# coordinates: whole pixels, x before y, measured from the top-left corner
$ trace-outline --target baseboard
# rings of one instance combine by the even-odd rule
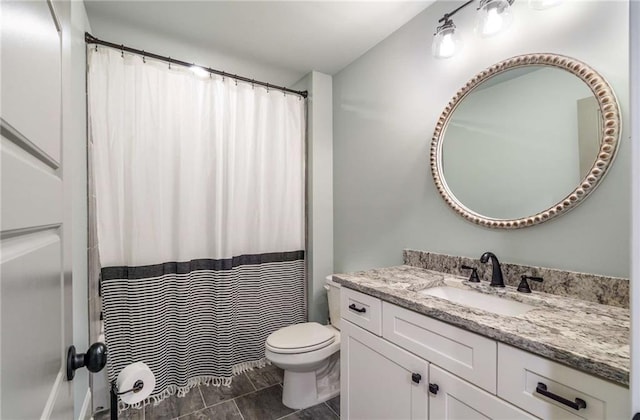
[[[78,420],[89,420],[91,417],[91,390],[88,388],[80,411]]]

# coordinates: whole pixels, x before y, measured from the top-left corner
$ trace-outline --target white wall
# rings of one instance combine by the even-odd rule
[[[401,263],[401,249],[408,248],[475,257],[488,250],[495,252],[503,261],[625,277],[629,276],[629,205],[630,171],[628,64],[629,5],[627,1],[573,1],[545,11],[528,10],[527,2],[515,1],[515,21],[509,32],[494,38],[480,39],[473,35],[474,8],[470,7],[457,14],[454,21],[465,37],[465,50],[450,60],[436,60],[429,54],[433,32],[440,17],[462,2],[437,2],[334,77],[334,254],[336,271],[349,271]],[[438,117],[449,100],[476,73],[497,62],[515,55],[537,52],[565,54],[588,63],[605,77],[616,92],[622,108],[623,131],[617,160],[596,191],[573,211],[543,224],[513,231],[487,229],[470,223],[455,214],[438,195],[431,178],[428,155],[430,140]]]
[[[307,296],[309,321],[325,323],[327,319],[328,308],[325,289],[325,277],[333,273],[333,189],[332,170],[333,164],[332,77],[314,70],[294,85],[293,89],[308,90],[307,107],[307,246]]]

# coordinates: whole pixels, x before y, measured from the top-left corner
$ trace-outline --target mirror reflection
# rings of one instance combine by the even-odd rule
[[[496,219],[519,219],[543,211],[561,201],[576,188],[592,168],[599,151],[602,134],[602,121],[597,100],[585,82],[570,72],[560,68],[544,66],[515,67],[498,74],[475,87],[456,107],[443,133],[441,162],[443,177],[449,190],[462,205],[479,215]]]

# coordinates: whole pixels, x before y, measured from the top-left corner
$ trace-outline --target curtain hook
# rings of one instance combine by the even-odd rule
[[[222,81],[224,84],[225,80],[225,76],[226,74],[223,70],[222,73]]]
[[[124,46],[125,45],[121,44],[121,58],[124,58]]]
[[[270,93],[269,84],[267,83],[266,87],[267,93]]]
[[[236,88],[238,86],[238,82],[237,78],[234,78]]]
[[[142,51],[143,55],[143,63],[147,64],[146,63],[146,55],[144,50]]]
[[[168,62],[168,67],[170,71],[171,69],[171,57],[168,57],[169,61]]]
[[[95,44],[95,52],[99,51],[98,50],[98,44]]]
[[[212,75],[213,73],[211,67],[208,68],[209,74],[209,78],[212,79]]]
[[[254,79],[252,79],[251,83],[252,91],[254,88]]]

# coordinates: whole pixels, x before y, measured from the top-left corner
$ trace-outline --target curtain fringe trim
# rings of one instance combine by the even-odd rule
[[[170,385],[161,393],[157,395],[151,396],[144,400],[134,404],[127,404],[119,399],[118,407],[119,414],[129,408],[138,409],[150,404],[158,405],[159,403],[173,395],[180,397],[184,397],[193,387],[200,385],[215,386],[217,387],[222,386],[228,387],[232,384],[233,377],[256,368],[261,368],[272,363],[266,358],[262,358],[258,360],[240,363],[232,366],[232,376],[228,377],[202,376],[191,378],[188,381],[186,386],[182,386]]]

